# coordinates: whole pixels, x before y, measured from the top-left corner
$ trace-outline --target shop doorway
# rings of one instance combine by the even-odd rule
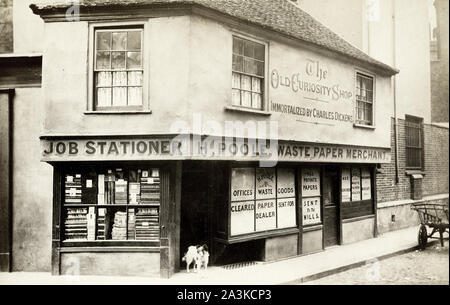
[[[331,246],[338,245],[340,241],[339,210],[339,169],[335,167],[326,167],[323,172],[323,201],[324,235],[324,244],[326,248]]]
[[[180,259],[183,257],[188,247],[194,245],[208,244],[209,248],[212,242],[211,217],[212,213],[211,210],[212,206],[211,201],[211,180],[210,178],[211,172],[206,164],[202,162],[183,162],[182,185],[181,208],[180,235]],[[180,264],[183,268],[184,263]]]

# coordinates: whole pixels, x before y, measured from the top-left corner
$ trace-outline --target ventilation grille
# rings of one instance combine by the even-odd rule
[[[251,261],[247,262],[242,262],[230,264],[222,266],[222,268],[229,270],[235,269],[239,269],[252,266],[259,264],[259,262],[254,261]]]

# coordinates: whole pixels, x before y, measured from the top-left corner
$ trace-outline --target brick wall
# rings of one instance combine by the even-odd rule
[[[424,127],[425,166],[424,170],[425,174],[422,183],[423,196],[427,196],[448,193],[449,191],[449,174],[448,170],[449,162],[449,129],[426,124]],[[392,118],[391,123],[391,136],[392,160],[390,164],[383,164],[377,176],[377,202],[384,202],[411,199],[411,181],[410,176],[406,174],[405,143],[405,120],[398,120],[398,149],[399,171],[399,183],[395,184],[395,158],[394,121]]]
[[[12,8],[13,4],[13,0],[0,0],[0,53],[13,53],[13,12]]]

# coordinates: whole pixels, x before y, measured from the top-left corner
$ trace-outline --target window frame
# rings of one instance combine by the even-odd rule
[[[149,92],[149,50],[147,49],[149,45],[148,34],[148,21],[135,21],[133,22],[111,22],[107,23],[103,22],[94,22],[89,25],[89,40],[88,63],[88,101],[85,114],[106,114],[151,113],[150,109]],[[141,30],[141,54],[143,76],[142,81],[142,106],[120,106],[102,107],[97,110],[96,103],[96,97],[95,74],[97,70],[95,66],[96,64],[96,58],[95,54],[96,50],[96,35],[97,31],[118,31],[137,30],[135,29]]]
[[[253,112],[259,114],[267,114],[268,108],[269,83],[268,81],[269,59],[269,42],[259,37],[243,33],[235,30],[231,30],[231,42],[230,55],[231,59],[230,64],[230,71],[231,69],[229,85],[230,83],[229,100],[229,104],[226,108],[229,110],[233,110],[245,112]],[[256,43],[264,46],[264,75],[262,83],[262,89],[261,108],[254,108],[245,106],[235,105],[234,106],[232,96],[233,88],[232,84],[233,82],[233,73],[237,73],[251,76],[252,77],[259,77],[253,75],[241,72],[235,72],[233,69],[233,55],[234,37]]]
[[[424,144],[424,136],[425,138],[424,129],[424,119],[420,117],[409,115],[405,115],[405,133],[404,137],[405,141],[405,168],[408,170],[423,170],[424,168],[425,153]],[[408,128],[413,128],[419,130],[419,135],[420,137],[419,142],[420,146],[418,147],[408,145],[407,136]],[[419,150],[421,151],[420,160],[420,166],[412,166],[409,164],[408,151],[410,149]],[[419,127],[408,126],[408,124],[417,124]]]
[[[353,108],[354,116],[354,126],[363,128],[372,129],[376,128],[376,99],[376,75],[360,69],[355,69],[354,80],[355,81],[354,86],[355,93],[354,100]],[[357,117],[358,113],[358,104],[359,100],[357,98],[358,94],[358,77],[360,74],[362,77],[371,78],[372,80],[372,103],[371,101],[372,109],[371,124],[364,124],[364,122],[359,121]],[[367,104],[370,102],[361,101]]]

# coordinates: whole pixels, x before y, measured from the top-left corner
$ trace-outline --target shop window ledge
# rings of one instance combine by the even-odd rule
[[[368,215],[351,218],[345,219],[342,220],[342,223],[348,223],[355,222],[363,220],[375,218],[375,215],[373,214],[369,215]]]
[[[296,234],[300,233],[298,228],[291,228],[289,229],[282,229],[274,231],[270,231],[255,233],[253,233],[245,235],[233,237],[229,237],[228,239],[216,238],[214,239],[219,242],[227,245],[232,244],[255,240],[258,239],[262,239],[282,236],[287,235]]]
[[[148,252],[153,253],[153,252],[157,253],[160,252],[160,247],[125,247],[127,246],[121,247],[108,247],[104,246],[106,247],[63,247],[59,249],[61,254],[62,253],[86,253],[91,252],[99,253],[124,252],[128,253],[133,252]]]

